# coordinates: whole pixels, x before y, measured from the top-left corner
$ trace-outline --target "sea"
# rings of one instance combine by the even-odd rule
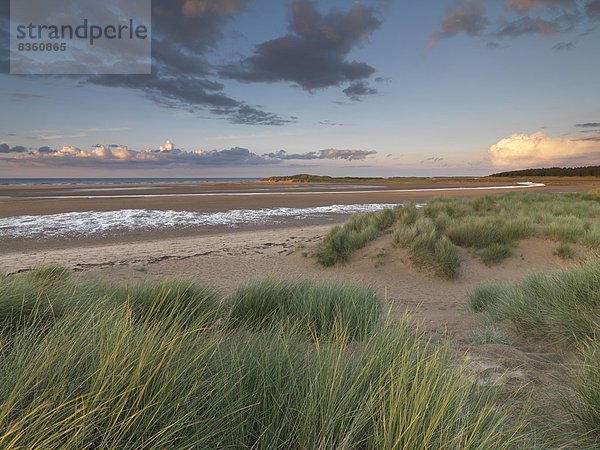
[[[227,182],[251,182],[260,180],[260,178],[0,178],[0,185],[87,185],[110,184],[153,184],[176,183],[204,183]]]

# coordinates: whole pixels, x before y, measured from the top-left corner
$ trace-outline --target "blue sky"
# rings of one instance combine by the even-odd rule
[[[197,0],[155,1],[152,8],[169,8],[171,23],[162,23],[153,15],[153,39],[172,44],[165,55],[154,54],[155,75],[115,80],[109,77],[35,77],[0,75],[0,176],[259,176],[305,172],[341,175],[398,176],[423,175],[482,175],[505,169],[555,165],[600,164],[600,59],[597,55],[600,38],[600,2],[596,0],[512,0],[409,2],[391,1],[338,1]],[[216,113],[214,101],[198,97],[206,82],[218,83],[219,102],[229,102]],[[197,71],[182,72],[169,58],[182,47],[188,61],[199,62]],[[211,28],[200,37],[177,31],[177,20],[186,21]],[[167,138],[174,142],[174,150],[157,151]],[[311,57],[322,51],[318,64]],[[147,86],[160,86],[149,95]]]

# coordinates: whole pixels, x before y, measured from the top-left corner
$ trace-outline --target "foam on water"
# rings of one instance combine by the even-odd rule
[[[289,208],[285,207],[253,210],[245,209],[211,213],[201,213],[184,211],[133,209],[103,212],[90,211],[86,212],[74,212],[46,215],[0,218],[0,238],[19,238],[78,237],[104,234],[111,232],[120,232],[176,228],[180,229],[194,227],[223,225],[233,227],[248,224],[278,223],[284,221],[304,219],[312,217],[323,217],[336,214],[349,214],[380,210],[396,206],[392,204],[354,204],[352,205],[339,205],[305,208]]]

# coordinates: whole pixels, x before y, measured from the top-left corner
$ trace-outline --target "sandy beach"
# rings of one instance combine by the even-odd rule
[[[240,224],[234,227],[223,224],[212,226],[133,230],[95,234],[87,236],[44,238],[1,238],[0,272],[14,273],[49,264],[59,264],[81,272],[81,276],[128,280],[143,278],[190,277],[229,289],[248,279],[269,276],[300,278],[336,279],[352,283],[371,283],[386,294],[393,305],[418,312],[422,319],[441,329],[447,326],[464,331],[474,325],[464,320],[464,296],[473,285],[488,281],[515,281],[531,271],[556,269],[564,265],[564,261],[554,256],[549,243],[539,239],[524,241],[519,246],[520,257],[510,259],[495,268],[485,267],[464,249],[464,263],[459,281],[448,282],[412,267],[404,249],[390,249],[389,237],[380,239],[358,253],[348,266],[322,269],[310,258],[302,257],[302,248],[309,248],[325,235],[333,224],[343,222],[349,214],[326,214],[318,217],[292,218],[275,222]],[[516,180],[480,180],[436,181],[418,182],[340,185],[260,183],[177,184],[157,185],[29,186],[4,186],[0,188],[0,217],[25,214],[34,216],[88,211],[116,211],[135,208],[215,213],[237,209],[292,208],[311,208],[330,205],[365,204],[395,204],[409,201],[424,202],[438,195],[459,197],[506,193],[508,186],[520,187],[515,191],[548,192],[565,192],[591,189],[600,183],[596,181],[547,182],[537,187],[518,186]]]

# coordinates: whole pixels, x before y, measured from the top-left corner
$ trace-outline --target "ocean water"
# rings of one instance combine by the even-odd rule
[[[351,205],[338,205],[304,208],[289,208],[285,207],[258,209],[242,209],[211,213],[203,213],[184,211],[169,211],[138,209],[129,209],[101,212],[94,211],[61,213],[52,215],[22,216],[0,218],[0,238],[78,238],[86,236],[99,236],[111,233],[120,233],[132,231],[182,229],[197,227],[222,226],[235,227],[252,224],[273,224],[310,218],[375,211],[396,206],[395,204],[355,204]]]
[[[229,182],[250,182],[259,180],[259,178],[0,178],[0,185],[87,185],[110,184],[152,184],[175,183],[187,183],[191,182],[198,183]]]

